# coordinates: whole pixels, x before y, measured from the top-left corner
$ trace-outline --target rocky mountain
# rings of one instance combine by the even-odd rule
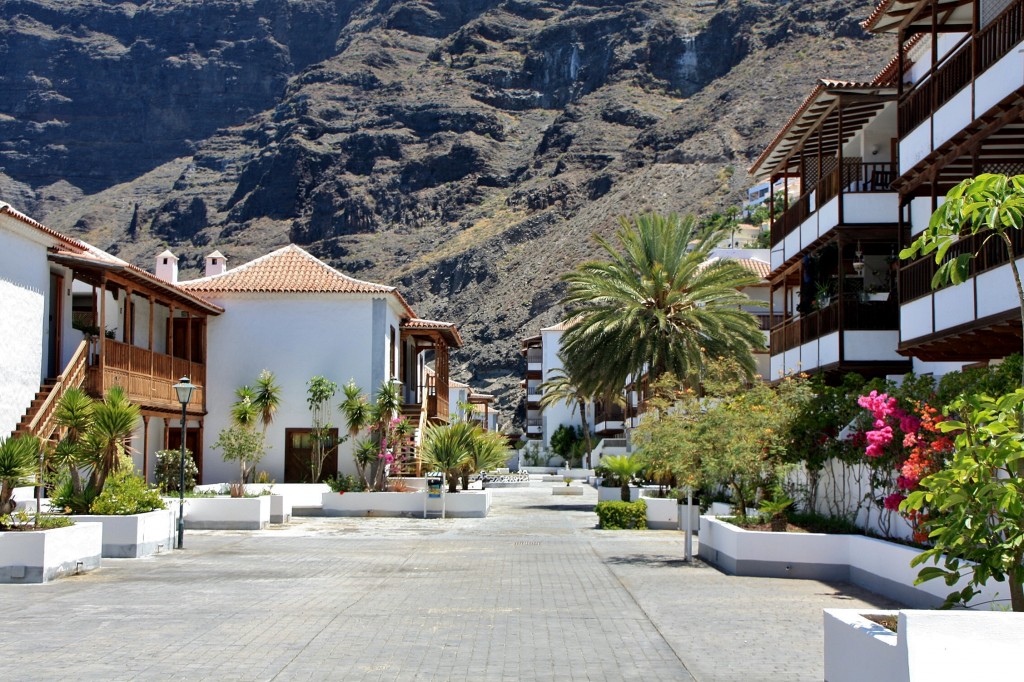
[[[619,215],[654,210],[699,214],[736,203],[750,181],[744,170],[787,119],[819,76],[868,79],[887,62],[893,45],[865,37],[858,25],[869,7],[856,0],[328,0],[0,0],[0,198],[59,228],[146,267],[165,244],[181,256],[185,277],[197,274],[205,254],[218,247],[235,265],[292,240],[354,276],[400,286],[421,316],[457,322],[468,344],[452,358],[457,377],[498,394],[507,420],[521,400],[519,340],[559,318],[560,274],[594,252],[592,233],[610,234]]]

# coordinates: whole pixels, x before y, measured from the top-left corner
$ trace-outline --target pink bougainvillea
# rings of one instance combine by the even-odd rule
[[[858,404],[870,412],[873,419],[872,428],[863,432],[864,452],[867,457],[877,462],[876,466],[887,467],[891,465],[896,474],[895,489],[879,499],[884,508],[891,511],[899,511],[899,506],[909,492],[916,489],[921,479],[941,468],[953,449],[952,435],[942,433],[938,426],[945,418],[934,408],[924,403],[918,403],[910,410],[902,408],[895,397],[873,391],[869,395],[858,397]],[[913,525],[915,540],[924,541],[927,537],[920,524],[928,517],[926,511],[904,514]]]

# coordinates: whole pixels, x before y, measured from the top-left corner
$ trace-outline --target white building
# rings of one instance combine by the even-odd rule
[[[448,420],[448,348],[461,346],[462,340],[453,324],[419,319],[396,288],[354,279],[325,264],[296,245],[289,245],[231,270],[223,269],[223,256],[206,277],[181,283],[181,287],[223,307],[226,312],[210,323],[207,426],[202,440],[207,462],[204,480],[225,481],[237,477],[236,466],[222,462],[211,449],[220,431],[230,425],[230,407],[240,386],[252,384],[263,369],[273,372],[283,392],[279,412],[267,432],[268,453],[258,467],[279,482],[301,482],[309,471],[311,416],[307,403],[307,381],[321,375],[340,386],[334,405],[341,403],[341,386],[352,380],[371,398],[385,381],[401,381],[405,415],[418,427],[421,419]],[[325,465],[324,475],[355,472],[351,440],[342,444]],[[335,410],[331,420],[342,438],[348,427],[340,411]],[[425,362],[433,360],[438,371],[425,372]],[[212,253],[207,262],[218,259]]]

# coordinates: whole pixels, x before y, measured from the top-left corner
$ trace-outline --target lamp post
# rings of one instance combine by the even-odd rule
[[[182,407],[181,428],[180,467],[179,496],[179,509],[177,531],[177,549],[183,549],[184,521],[183,513],[184,493],[185,469],[186,436],[187,422],[186,409],[195,386],[189,382],[189,377],[185,376],[180,379],[179,383],[173,386]]]

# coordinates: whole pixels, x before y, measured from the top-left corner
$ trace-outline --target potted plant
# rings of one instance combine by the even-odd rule
[[[786,532],[788,523],[788,509],[795,501],[781,494],[777,494],[770,500],[763,500],[758,509],[759,513],[768,517],[772,532]]]
[[[820,310],[829,306],[831,302],[831,289],[828,282],[819,282],[816,287],[816,300]]]

